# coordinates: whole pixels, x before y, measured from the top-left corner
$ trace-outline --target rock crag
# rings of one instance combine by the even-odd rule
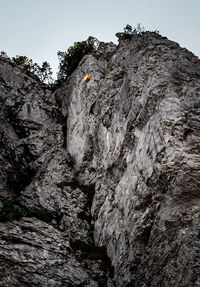
[[[0,286],[28,286],[55,287],[60,286],[115,287],[185,287],[200,286],[200,142],[200,62],[198,58],[177,44],[153,32],[146,32],[127,39],[120,38],[118,46],[112,43],[101,43],[96,53],[84,57],[75,71],[55,92],[46,85],[41,83],[36,77],[5,59],[0,58],[0,266]],[[90,74],[90,81],[86,83],[84,79],[85,74]]]

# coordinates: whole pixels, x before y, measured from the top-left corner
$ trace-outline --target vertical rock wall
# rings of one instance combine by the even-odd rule
[[[110,44],[101,46],[98,54],[89,56],[84,59],[69,81],[58,93],[61,99],[64,94],[63,110],[68,114],[67,129],[67,148],[74,159],[76,168],[84,181],[91,181],[96,184],[96,190],[92,208],[92,213],[94,221],[94,237],[96,245],[106,245],[110,257],[115,268],[116,286],[199,286],[199,280],[199,199],[199,124],[200,68],[199,61],[193,54],[182,48],[177,44],[152,33],[147,33],[142,36],[138,35],[129,40],[122,41],[117,48]],[[84,83],[84,76],[87,72],[92,76],[89,83]]]
[[[154,33],[137,34],[130,39],[120,41],[118,47],[112,43],[102,43],[95,54],[84,57],[77,69],[61,87],[54,92],[39,82],[37,78],[12,65],[9,61],[0,59],[0,134],[0,198],[1,202],[0,221],[0,286],[132,286],[143,287],[200,286],[200,247],[199,243],[200,237],[199,148],[199,124],[200,66],[199,61],[194,55],[173,42]],[[88,73],[92,76],[88,83],[84,82],[84,76]]]

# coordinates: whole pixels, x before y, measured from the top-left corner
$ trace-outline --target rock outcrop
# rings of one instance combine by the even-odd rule
[[[85,56],[73,74],[54,93],[33,75],[27,73],[7,60],[0,58],[0,130],[1,134],[0,143],[0,198],[1,202],[0,221],[0,286],[108,286],[167,287],[176,286],[183,287],[200,286],[200,192],[199,185],[200,171],[199,139],[200,107],[200,62],[197,57],[177,44],[155,33],[146,32],[141,35],[135,35],[128,39],[120,38],[118,47],[112,43],[102,43],[95,54]],[[91,75],[90,81],[86,83],[83,78],[87,74]]]

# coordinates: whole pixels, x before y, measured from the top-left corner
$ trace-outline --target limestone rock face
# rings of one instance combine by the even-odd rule
[[[12,65],[6,60],[0,59],[0,119],[1,123],[0,186],[1,211],[0,234],[1,286],[142,286],[180,286],[200,286],[200,191],[199,187],[200,169],[199,143],[200,105],[200,63],[197,57],[177,44],[154,33],[147,32],[128,39],[120,39],[118,47],[112,43],[101,43],[97,53],[85,56],[69,79],[64,82],[60,88],[53,92],[46,86],[40,83],[37,78]],[[90,81],[84,82],[85,74],[90,74]]]
[[[104,286],[113,287],[113,269],[105,247],[96,247],[94,243],[91,213],[91,206],[94,193],[94,184],[84,184],[78,180],[71,155],[67,152],[65,140],[66,128],[66,119],[59,110],[59,106],[56,101],[54,93],[41,83],[33,75],[29,75],[17,67],[13,67],[9,61],[1,59],[0,64],[1,89],[0,94],[1,105],[0,126],[1,135],[0,174],[0,198],[1,202],[0,219],[0,286],[56,286]]]

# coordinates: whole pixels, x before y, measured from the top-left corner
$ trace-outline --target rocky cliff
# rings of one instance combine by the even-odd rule
[[[92,286],[111,287],[132,286],[139,287],[156,286],[169,287],[173,286],[182,287],[200,286],[200,201],[199,178],[200,158],[199,154],[200,92],[200,61],[190,52],[173,42],[154,33],[147,32],[140,35],[135,35],[130,39],[119,39],[118,47],[112,43],[101,43],[96,53],[84,57],[75,71],[54,93],[33,75],[27,73],[5,59],[0,59],[0,197],[1,202],[0,221],[0,286],[56,286]],[[92,78],[86,83],[83,78],[88,72]]]

